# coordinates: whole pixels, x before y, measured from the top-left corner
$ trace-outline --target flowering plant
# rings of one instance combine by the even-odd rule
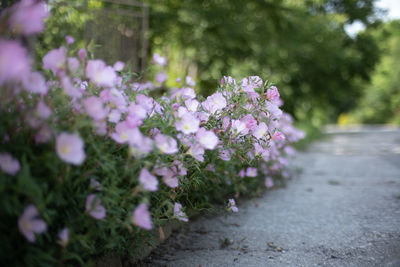
[[[256,188],[274,187],[274,180],[288,176],[285,168],[288,164],[287,157],[293,154],[292,144],[305,135],[293,127],[291,117],[280,109],[282,103],[277,89],[257,76],[248,77],[237,83],[232,77],[224,77],[217,91],[205,99],[195,93],[195,81],[189,77],[160,98],[153,98],[153,92],[168,78],[164,68],[168,61],[156,53],[152,62],[160,70],[156,77],[156,83],[135,81],[120,61],[109,67],[104,61],[89,59],[85,49],[75,49],[73,37],[67,36],[65,46],[51,50],[42,59],[42,72],[34,69],[27,50],[18,39],[21,35],[28,35],[40,32],[47,13],[41,1],[23,0],[1,14],[1,25],[8,25],[0,30],[0,86],[1,93],[0,120],[0,192],[1,237],[5,242],[0,257],[1,262],[9,264],[17,262],[24,265],[54,264],[58,262],[83,263],[94,255],[114,251],[126,253],[134,247],[140,247],[150,234],[148,230],[162,226],[171,219],[188,221],[187,213],[211,207],[211,202],[224,201],[233,196],[251,192]],[[238,211],[234,199],[229,199],[228,210]],[[22,244],[17,251],[14,244]]]

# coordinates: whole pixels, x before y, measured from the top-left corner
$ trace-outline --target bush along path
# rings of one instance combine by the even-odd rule
[[[288,183],[287,188],[281,188],[267,192],[264,197],[238,203],[239,212],[191,222],[184,230],[174,235],[139,266],[295,266],[400,266],[400,129],[386,128],[365,128],[344,130],[332,129],[330,138],[312,145],[308,152],[297,154],[294,165],[302,168],[303,172]]]
[[[187,222],[190,214],[211,208],[214,203],[223,203],[228,211],[238,212],[235,201],[239,196],[258,192],[271,187],[287,176],[288,159],[294,152],[291,144],[303,137],[304,133],[293,128],[291,117],[280,109],[282,103],[277,88],[255,76],[245,78],[238,82],[230,77],[223,77],[216,93],[204,99],[195,93],[195,82],[189,77],[177,82],[180,86],[167,91],[162,97],[153,97],[165,86],[166,74],[163,68],[166,64],[166,59],[156,54],[153,59],[154,82],[137,82],[121,61],[110,67],[98,59],[91,59],[89,51],[75,46],[73,37],[67,36],[64,46],[49,51],[41,61],[33,62],[20,39],[42,32],[44,20],[49,15],[42,1],[24,0],[3,11],[0,17],[0,78],[1,100],[0,111],[0,237],[2,241],[0,253],[0,265],[9,266],[80,265],[93,263],[95,257],[110,253],[134,258],[134,252],[147,244],[152,236],[151,229],[157,229],[173,220]]]

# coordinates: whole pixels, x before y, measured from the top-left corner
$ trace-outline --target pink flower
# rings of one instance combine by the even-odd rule
[[[163,182],[168,186],[172,188],[178,187],[179,184],[178,175],[182,175],[182,174],[178,172],[178,170],[176,166],[172,166],[172,170],[166,167],[158,167],[154,170],[157,175],[162,176],[163,176]]]
[[[198,112],[196,113],[201,122],[207,122],[209,119],[210,114],[209,114],[205,112]]]
[[[204,160],[204,155],[205,151],[203,147],[203,146],[198,143],[196,143],[192,145],[191,144],[190,148],[187,153],[192,156],[197,160],[201,162],[205,161]]]
[[[138,105],[133,102],[131,102],[128,109],[129,113],[129,115],[133,116],[135,118],[142,120],[146,118],[147,116],[147,112],[145,108],[140,105]]]
[[[137,96],[136,94],[136,103],[142,107],[149,115],[151,114],[155,106],[155,102],[153,98],[142,94],[138,94]]]
[[[252,167],[248,167],[250,168],[247,168],[246,172],[246,176],[249,177],[256,177],[257,175],[257,169]]]
[[[229,85],[233,85],[236,86],[236,82],[234,78],[230,76],[224,76],[221,80],[221,84],[224,85],[225,83]]]
[[[92,178],[90,180],[90,188],[95,190],[98,191],[103,191],[103,188],[100,183],[96,180]]]
[[[110,108],[115,108],[121,112],[121,113],[125,113],[127,110],[127,98],[121,91],[114,88],[112,89],[105,89],[101,91],[99,96],[101,100],[105,103],[109,103]]]
[[[157,178],[150,173],[146,168],[143,168],[140,173],[139,178],[139,180],[144,189],[150,191],[157,191],[158,189],[158,182]]]
[[[285,136],[280,131],[276,131],[272,136],[272,139],[275,140],[285,140]]]
[[[249,92],[248,91],[247,96],[250,102],[247,103],[249,104],[251,102],[256,103],[258,102],[259,94],[255,92]]]
[[[161,134],[157,134],[155,137],[155,142],[157,147],[162,153],[169,154],[173,154],[178,152],[178,149],[177,142],[174,138]]]
[[[271,102],[267,101],[266,102],[266,107],[270,114],[273,119],[279,119],[282,115],[283,113],[281,109],[275,104]]]
[[[37,33],[42,32],[44,28],[44,20],[48,15],[44,2],[40,1],[30,0],[22,0],[16,4],[11,7],[11,15],[9,19],[9,24],[12,31],[19,34],[29,35]]]
[[[230,161],[231,157],[230,152],[229,150],[220,150],[219,152],[219,156],[222,160],[226,161]]]
[[[230,117],[226,116],[222,118],[222,128],[224,131],[228,131],[227,130],[231,125]]]
[[[154,170],[157,175],[163,176],[163,182],[167,185],[172,188],[178,187],[179,183],[178,176],[181,175],[186,175],[186,169],[181,166],[179,167],[180,164],[174,161],[174,165],[170,169],[166,167],[161,167],[163,168],[158,167]],[[181,169],[180,171],[178,170]]]
[[[135,128],[140,126],[143,125],[143,120],[136,116],[132,115],[128,115],[125,120],[128,126],[132,128]]]
[[[72,36],[68,35],[66,37],[65,35],[65,40],[68,45],[69,45],[73,44],[75,40],[74,39]]]
[[[123,62],[119,61],[115,62],[115,63],[113,67],[115,71],[122,71],[124,69],[125,65]]]
[[[250,114],[248,114],[241,119],[241,120],[244,124],[245,123],[247,129],[251,130],[255,130],[254,129],[257,125],[257,120],[255,120],[253,116]]]
[[[108,115],[108,121],[114,123],[116,123],[120,121],[121,117],[121,112],[115,109],[113,109]]]
[[[73,73],[76,73],[80,65],[79,60],[77,58],[73,57],[69,57],[68,60],[68,66],[69,70]]]
[[[208,149],[213,150],[217,145],[219,141],[218,137],[216,136],[214,132],[210,131],[207,131],[205,128],[201,127],[197,132],[196,136],[196,140],[206,149]]]
[[[24,210],[22,215],[20,216],[18,221],[18,225],[20,232],[24,235],[27,240],[33,243],[36,241],[35,233],[40,234],[44,233],[47,229],[47,225],[44,220],[37,218],[39,214],[38,210],[37,209],[34,205],[30,204],[30,205],[26,206]]]
[[[238,212],[238,208],[237,207],[234,199],[229,199],[228,202],[229,200],[228,204],[228,208],[227,206],[228,211],[237,212]]]
[[[254,154],[257,155],[263,155],[267,150],[264,149],[263,146],[262,147],[259,143],[255,142],[257,143],[254,143]]]
[[[132,90],[138,92],[143,91],[147,89],[151,91],[152,90],[156,87],[155,86],[152,82],[148,81],[149,82],[141,83],[133,83],[132,88]]]
[[[114,69],[112,67],[108,66],[101,60],[89,60],[86,69],[86,75],[91,81],[92,82],[98,86],[110,87],[114,86],[116,82],[117,76]]]
[[[161,132],[158,128],[154,128],[150,130],[150,135],[154,137],[155,136],[162,133]]]
[[[178,106],[176,107],[177,111],[176,116],[180,118],[184,115],[189,113],[189,112],[185,107],[181,106]]]
[[[56,150],[59,157],[64,161],[71,164],[76,165],[81,165],[86,157],[84,150],[84,143],[81,137],[77,134],[71,134],[64,132],[57,136],[56,141]]]
[[[151,230],[153,228],[150,214],[148,210],[148,208],[147,204],[143,203],[137,207],[133,213],[131,220],[132,223],[137,226],[147,230]]]
[[[136,143],[141,140],[142,136],[142,135],[139,129],[129,127],[127,123],[125,122],[120,122],[116,125],[115,130],[115,132],[111,134],[112,139],[113,139],[118,143],[122,144],[123,143],[128,143],[132,144]]]
[[[185,222],[189,222],[188,221],[187,215],[182,211],[182,205],[179,203],[175,202],[174,205],[174,216],[180,220]]]
[[[243,169],[241,169],[238,174],[239,177],[244,178],[245,176],[245,170]]]
[[[174,188],[178,187],[179,183],[179,181],[178,179],[172,171],[170,174],[163,176],[163,182],[168,186],[172,188]]]
[[[130,153],[132,156],[141,157],[146,155],[152,151],[153,149],[153,141],[151,138],[144,136],[143,136],[136,142],[131,144],[130,147]]]
[[[95,120],[102,120],[107,116],[107,112],[103,106],[103,102],[97,97],[95,96],[91,96],[83,100],[83,102],[84,106],[87,113],[87,114]]]
[[[259,139],[263,138],[267,135],[268,131],[268,126],[263,122],[261,122],[253,131],[252,133],[255,138]]]
[[[81,91],[80,91],[75,87],[70,78],[71,77],[65,76],[64,75],[61,79],[61,84],[64,89],[64,92],[69,96],[73,98],[80,98],[82,95]]]
[[[179,91],[181,92],[179,92],[182,98],[185,99],[194,99],[196,97],[196,93],[195,92],[192,88],[188,87],[184,87]]]
[[[23,78],[23,81],[24,89],[29,92],[36,93],[43,95],[47,94],[48,90],[48,87],[44,78],[39,72],[34,72],[27,74],[28,75]]]
[[[242,80],[242,87],[245,92],[254,92],[254,89],[257,88],[261,87],[263,82],[261,78],[257,76],[250,76],[252,77],[244,78]]]
[[[202,108],[203,106],[204,110],[211,114],[213,114],[221,110],[226,107],[227,103],[225,98],[224,97],[221,93],[217,92],[212,95],[207,97],[206,102],[205,100],[202,104]]]
[[[157,64],[161,66],[163,66],[167,64],[167,60],[163,57],[161,56],[157,53],[156,52],[153,56],[153,61]]]
[[[78,56],[81,61],[84,61],[86,57],[86,52],[85,48],[81,48],[78,52]]]
[[[159,73],[156,76],[156,80],[158,83],[162,83],[166,81],[168,77],[166,73],[164,72],[166,71],[163,71]]]
[[[8,153],[0,152],[0,169],[4,172],[10,175],[15,176],[20,170],[20,164],[18,160],[14,158]]]
[[[66,247],[68,245],[69,241],[69,229],[67,228],[63,228],[58,234],[58,239],[57,243],[63,247]]]
[[[239,120],[232,120],[231,130],[233,134],[238,135],[240,136],[245,135],[248,133],[248,128],[247,130],[246,124]]]
[[[188,85],[192,87],[196,85],[196,83],[190,76],[186,76],[186,79],[185,80],[187,85]]]
[[[280,95],[277,88],[275,86],[271,86],[271,88],[267,90],[266,96],[269,101],[273,102],[279,100],[280,96]]]
[[[49,51],[43,58],[43,69],[48,69],[52,71],[54,75],[60,74],[64,72],[66,67],[66,48],[64,47],[60,47],[60,48]]]
[[[265,180],[265,184],[268,189],[272,188],[274,186],[274,182],[273,182],[272,178],[267,176]]]
[[[189,113],[185,113],[180,119],[180,120],[175,123],[175,126],[177,130],[182,132],[185,134],[196,133],[199,128],[200,122],[197,118]]]
[[[187,175],[187,170],[184,166],[182,162],[178,160],[174,160],[172,164],[173,164],[172,169],[173,169],[175,174],[178,176],[178,175],[182,176]]]
[[[48,119],[50,116],[52,112],[50,108],[45,104],[43,100],[40,100],[36,108],[36,114],[42,119]]]
[[[87,212],[89,213],[89,215],[98,220],[101,220],[105,218],[106,216],[106,209],[101,204],[101,199],[94,194],[89,194],[86,199],[85,207]]]
[[[192,112],[196,112],[198,108],[199,104],[200,103],[196,100],[192,99],[188,99],[184,101],[185,105],[188,110],[188,111]]]
[[[24,77],[29,76],[30,66],[29,61],[28,54],[27,50],[23,47],[16,41],[12,41],[0,40],[0,86],[7,82],[11,82],[20,81]]]

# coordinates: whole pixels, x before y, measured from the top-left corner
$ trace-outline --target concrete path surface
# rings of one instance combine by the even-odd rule
[[[287,187],[269,191],[261,198],[242,202],[239,206],[239,213],[202,218],[190,223],[181,231],[175,234],[145,260],[141,266],[316,266],[400,266],[400,129],[379,127],[365,127],[343,130],[330,126],[328,137],[322,141],[316,142],[305,152],[299,153],[293,163],[302,169],[301,174],[289,181]]]

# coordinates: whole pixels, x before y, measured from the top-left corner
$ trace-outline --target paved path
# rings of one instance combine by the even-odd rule
[[[241,203],[239,213],[199,219],[188,224],[184,230],[174,235],[147,259],[147,266],[297,266],[400,266],[400,129],[382,128],[371,127],[343,131],[330,127],[328,138],[311,146],[307,152],[298,154],[294,164],[304,169],[300,175],[289,182],[287,187],[268,192],[261,198]],[[232,240],[232,244],[221,245],[221,240],[225,238]]]

